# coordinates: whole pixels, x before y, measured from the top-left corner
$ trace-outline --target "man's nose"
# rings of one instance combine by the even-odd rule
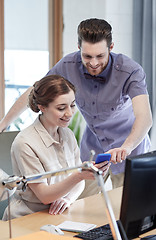
[[[91,61],[90,59],[90,63],[92,66],[96,66],[98,63],[98,61],[96,57],[92,57]]]

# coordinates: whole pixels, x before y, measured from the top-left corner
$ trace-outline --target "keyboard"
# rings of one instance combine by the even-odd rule
[[[86,240],[111,240],[113,239],[111,231],[109,224],[107,224],[102,226],[101,226],[85,232],[83,232],[79,234],[74,236],[75,237],[80,238]]]
[[[108,224],[106,224],[88,231],[80,233],[80,234],[73,236],[79,238],[86,240],[113,240],[112,231],[111,233],[110,225]],[[124,230],[122,224],[120,220],[118,220],[117,223],[120,234],[122,239],[124,240],[128,240],[128,239]]]

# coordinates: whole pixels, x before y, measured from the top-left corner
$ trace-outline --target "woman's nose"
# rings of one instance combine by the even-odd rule
[[[71,117],[73,114],[73,112],[71,108],[69,107],[66,112],[65,115],[69,117]]]

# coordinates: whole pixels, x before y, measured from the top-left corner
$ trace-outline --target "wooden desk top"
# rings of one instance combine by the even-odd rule
[[[99,194],[75,201],[62,215],[52,215],[48,214],[48,210],[46,210],[18,218],[12,220],[12,238],[29,234],[39,232],[41,226],[48,224],[58,225],[59,224],[66,220],[95,224],[98,226],[108,223],[107,216],[105,210],[105,202],[102,194]],[[118,188],[107,192],[114,212],[115,218],[119,219],[120,208],[122,192],[122,188]],[[9,226],[8,222],[0,221],[0,229],[3,229],[0,234],[0,240],[2,239],[4,240],[9,239]],[[75,233],[64,231],[64,236],[71,237],[75,235]],[[156,230],[152,230],[150,234],[156,234]],[[148,235],[144,234],[143,236]]]
[[[57,225],[61,223],[66,220],[81,222],[92,223],[98,226],[108,223],[107,216],[105,212],[105,203],[102,194],[97,194],[99,195],[94,195],[86,198],[75,201],[62,215],[52,215],[48,214],[48,210],[46,210],[29,215],[18,218],[12,220],[12,238],[28,234],[39,231],[41,226],[48,224],[52,224]],[[122,188],[118,188],[108,192],[108,195],[112,204],[114,212],[116,218],[119,218],[119,208],[121,200]],[[0,239],[4,240],[9,238],[9,226],[8,222],[0,221],[0,228],[3,228],[3,234],[0,234]],[[65,236],[72,236],[76,233],[68,232],[64,231]]]

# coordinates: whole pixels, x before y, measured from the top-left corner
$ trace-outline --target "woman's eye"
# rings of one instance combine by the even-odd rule
[[[77,105],[74,104],[70,106],[72,107],[70,108],[73,108]]]
[[[66,108],[58,108],[59,111],[62,111]]]

